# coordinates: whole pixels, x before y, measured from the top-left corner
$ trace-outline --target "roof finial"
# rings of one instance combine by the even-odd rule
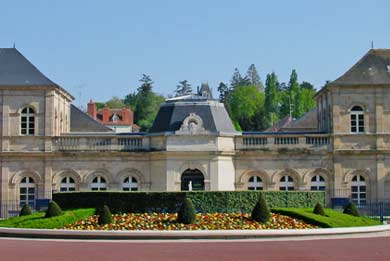
[[[13,44],[13,48],[15,49],[16,48],[15,41]]]
[[[371,41],[371,49],[374,49],[374,41]]]

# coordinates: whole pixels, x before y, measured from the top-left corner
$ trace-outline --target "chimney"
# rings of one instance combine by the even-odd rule
[[[122,110],[122,122],[125,124],[133,124],[133,113],[130,109],[124,108]]]
[[[109,121],[110,113],[110,109],[108,108],[104,108],[103,111],[103,117],[102,122],[104,123],[108,123]]]
[[[97,110],[96,103],[91,100],[90,101],[87,106],[87,111],[88,115],[89,115],[94,119],[96,120],[97,118]]]

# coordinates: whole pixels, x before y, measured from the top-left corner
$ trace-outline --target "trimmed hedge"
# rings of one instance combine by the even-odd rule
[[[53,194],[53,199],[64,209],[91,208],[97,208],[103,205],[108,205],[112,213],[141,213],[150,212],[177,213],[186,197],[191,200],[194,205],[197,212],[207,213],[222,212],[245,212],[250,213],[257,202],[260,194],[263,196],[270,208],[301,207],[311,207],[318,202],[325,204],[325,192],[293,191],[203,191],[181,192],[111,192],[104,191],[100,192],[66,192]]]

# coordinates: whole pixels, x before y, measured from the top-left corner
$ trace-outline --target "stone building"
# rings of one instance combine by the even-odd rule
[[[14,48],[0,49],[0,194],[0,216],[6,216],[27,202],[34,206],[41,199],[51,198],[53,192],[60,191],[120,190],[131,191],[174,191],[187,190],[191,180],[193,190],[326,190],[329,201],[333,198],[348,198],[360,204],[390,199],[390,58],[390,50],[372,49],[346,73],[334,81],[329,83],[316,94],[318,127],[307,129],[297,123],[293,125],[294,132],[236,132],[223,105],[207,96],[197,95],[169,100],[162,106],[149,133],[116,134],[72,105],[73,96],[63,88],[46,77]]]

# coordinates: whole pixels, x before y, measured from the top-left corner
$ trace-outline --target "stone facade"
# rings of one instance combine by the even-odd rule
[[[87,129],[83,132],[71,130],[71,106],[72,96],[55,84],[18,86],[2,82],[0,73],[0,135],[1,139],[0,162],[0,215],[5,217],[25,203],[36,204],[36,200],[51,198],[53,191],[128,190],[153,191],[176,191],[189,188],[184,182],[202,180],[193,187],[208,190],[242,190],[253,189],[276,190],[326,190],[329,201],[333,198],[350,198],[361,204],[390,198],[390,106],[387,102],[390,97],[390,80],[386,83],[365,84],[340,82],[340,78],[321,89],[316,96],[317,104],[318,132],[272,133],[263,132],[247,133],[235,132],[222,104],[201,96],[182,100],[167,101],[161,108],[151,132],[147,134],[117,134],[110,132],[102,132]],[[31,108],[32,133],[22,134],[26,112],[25,108]],[[363,131],[352,132],[354,124]],[[375,50],[371,50],[365,57],[370,54],[376,55]],[[367,64],[367,71],[373,65]],[[363,111],[356,110],[358,105]]]

